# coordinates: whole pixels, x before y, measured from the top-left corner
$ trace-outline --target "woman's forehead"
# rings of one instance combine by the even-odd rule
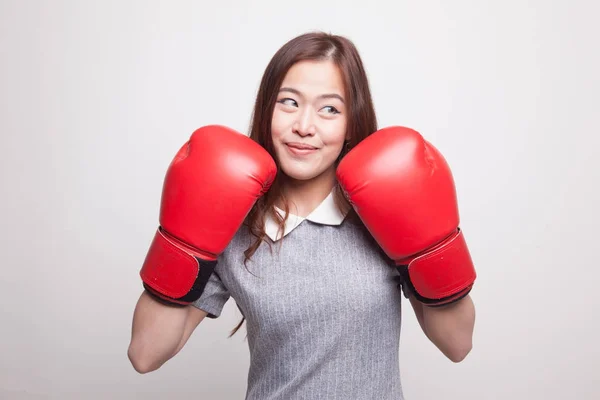
[[[287,73],[282,83],[282,88],[291,88],[299,92],[304,95],[319,96],[325,93],[337,94],[343,96],[344,92],[344,88],[342,75],[338,67],[331,61],[302,61],[292,66]]]

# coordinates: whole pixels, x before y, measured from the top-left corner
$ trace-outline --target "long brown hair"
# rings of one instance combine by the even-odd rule
[[[346,97],[347,113],[347,131],[349,139],[338,157],[338,161],[350,150],[366,137],[377,130],[377,121],[367,76],[362,60],[355,46],[348,38],[323,32],[309,32],[296,37],[284,44],[274,55],[267,66],[262,78],[255,103],[250,126],[250,138],[266,149],[276,161],[278,168],[278,174],[269,191],[259,199],[246,218],[245,223],[255,240],[245,252],[245,262],[249,260],[266,237],[265,222],[268,213],[279,222],[279,229],[282,233],[289,214],[289,208],[281,190],[282,174],[274,149],[271,133],[271,126],[274,109],[280,87],[289,69],[299,61],[321,61],[330,60],[338,67],[342,75]],[[343,207],[343,203],[347,202],[340,188],[336,185],[335,201],[338,207]],[[275,211],[274,204],[280,198],[284,206],[284,218]],[[237,327],[231,332],[230,337],[236,333],[245,321],[243,317]]]

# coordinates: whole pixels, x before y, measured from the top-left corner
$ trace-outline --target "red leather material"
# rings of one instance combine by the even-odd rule
[[[195,131],[187,143],[181,148],[169,167],[165,178],[161,201],[160,225],[168,232],[183,242],[190,244],[200,252],[199,256],[210,260],[221,253],[229,243],[258,198],[266,192],[275,178],[276,166],[274,161],[265,149],[245,135],[223,126],[214,125],[204,127]]]
[[[462,231],[460,231],[434,250],[417,257],[410,262],[408,268],[410,279],[415,289],[419,295],[428,299],[442,299],[462,292],[470,287],[476,279],[476,271]]]
[[[387,255],[399,265],[408,265],[409,276],[418,293],[422,295],[422,301],[441,299],[446,296],[456,297],[468,285],[472,284],[475,277],[473,264],[462,233],[458,233],[460,220],[454,180],[449,166],[441,153],[415,130],[399,126],[393,126],[375,132],[360,143],[343,158],[337,169],[337,178],[347,198],[367,228]]]
[[[338,179],[344,188],[351,203],[371,233],[390,258],[397,260],[407,258],[438,243],[455,231],[459,223],[459,219],[454,182],[448,166],[439,152],[425,141],[419,133],[409,128],[399,127],[388,127],[369,136],[347,154],[340,163],[337,172]]]
[[[185,251],[173,243],[158,229],[155,235],[140,272],[141,279],[153,290],[170,298],[179,298],[188,293],[197,278],[199,270],[199,264],[195,257]]]
[[[154,238],[140,273],[146,288],[161,298],[176,303],[185,304],[196,300],[201,294],[216,264],[217,257],[227,246],[260,196],[268,190],[274,180],[277,171],[275,162],[266,150],[247,136],[223,126],[212,125],[197,129],[180,149],[170,164],[164,180],[160,209],[160,227]]]

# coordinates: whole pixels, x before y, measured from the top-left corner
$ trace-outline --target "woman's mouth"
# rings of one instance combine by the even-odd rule
[[[295,155],[303,156],[311,154],[317,151],[318,149],[319,148],[306,144],[302,143],[290,142],[291,143],[286,143],[286,148],[287,146],[288,151]]]

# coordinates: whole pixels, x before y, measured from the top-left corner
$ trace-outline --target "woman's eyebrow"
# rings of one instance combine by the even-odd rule
[[[328,94],[323,94],[317,97],[320,98],[334,98],[338,99],[343,103],[345,102],[344,101],[343,97],[338,94],[334,93],[326,93]],[[281,92],[289,92],[295,94],[302,97],[302,93],[296,89],[289,87],[283,87],[278,91]]]

